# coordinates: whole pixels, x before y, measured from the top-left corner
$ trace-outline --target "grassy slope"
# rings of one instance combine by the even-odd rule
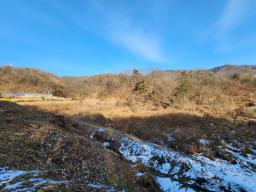
[[[61,78],[54,75],[30,68],[14,68],[7,66],[0,68],[0,91],[24,92],[47,92],[57,87],[61,87],[65,86]]]

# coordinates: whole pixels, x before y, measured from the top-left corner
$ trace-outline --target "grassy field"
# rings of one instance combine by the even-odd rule
[[[78,101],[35,101],[13,100],[18,104],[26,106],[32,106],[42,110],[84,122],[106,127],[110,127],[136,136],[142,139],[150,141],[159,144],[163,142],[171,146],[171,147],[190,154],[199,153],[203,152],[208,156],[214,158],[218,152],[215,146],[223,141],[228,142],[232,142],[235,140],[245,143],[253,142],[254,136],[256,133],[255,125],[250,126],[248,123],[254,118],[256,118],[255,112],[253,110],[245,108],[241,111],[240,111],[235,123],[232,114],[220,115],[215,115],[190,109],[168,108],[167,109],[150,107],[146,105],[136,109],[135,111],[133,110],[123,102],[118,101],[115,99],[107,99],[103,100],[97,99],[85,99]],[[211,145],[206,147],[200,145],[200,139],[212,140]],[[176,140],[175,144],[170,143],[168,144],[168,139],[170,135]]]

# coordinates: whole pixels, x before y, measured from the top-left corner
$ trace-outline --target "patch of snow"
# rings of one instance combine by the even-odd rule
[[[240,148],[235,147],[231,144],[229,144],[225,143],[224,147],[222,147],[225,151],[229,153],[241,164],[246,166],[250,166],[250,164],[256,165],[256,155],[254,151],[253,151],[251,146],[249,147],[252,153],[253,154],[247,154],[245,158],[245,156],[241,154],[241,150],[244,146],[244,145],[240,143],[236,143],[239,147]]]
[[[205,145],[205,146],[210,144],[210,141],[206,139],[200,139],[199,142],[201,145]]]
[[[174,142],[174,139],[172,133],[168,133],[170,134],[167,134],[167,141],[170,142]]]
[[[176,181],[174,181],[169,178],[160,177],[156,177],[156,180],[159,185],[162,191],[163,190],[165,192],[194,192],[194,190],[190,188],[186,188],[182,187],[180,183]]]
[[[256,188],[256,172],[250,170],[238,164],[232,164],[226,161],[218,159],[214,160],[214,161],[202,156],[197,156],[195,160],[199,160],[200,164],[198,163],[192,164],[191,171],[186,173],[189,175],[193,178],[194,177],[195,178],[199,176],[200,178],[204,178],[210,181],[209,184],[213,184],[216,188],[216,189],[220,186],[224,186],[227,190],[229,187],[234,191],[239,191],[242,189],[249,192],[254,192]]]
[[[102,144],[107,148],[110,147],[110,143],[106,141]]]
[[[34,173],[37,171],[29,171],[13,170],[8,170],[5,166],[4,168],[0,168],[0,179],[1,181],[6,180],[11,180],[19,176],[32,173]]]
[[[255,154],[256,154],[256,150],[251,147],[250,146],[250,150]]]
[[[242,155],[238,152],[235,152],[227,149],[224,151],[226,151],[232,154],[235,159],[240,161],[241,164],[247,165],[248,163],[251,164],[255,164],[256,166],[256,159],[255,155],[249,154],[248,153],[246,157]]]
[[[225,147],[231,150],[236,151],[240,151],[240,149],[229,143],[227,143],[223,141],[222,143],[224,147]],[[238,146],[242,147],[242,144],[237,142],[236,141],[237,145],[240,145]]]
[[[100,135],[104,133],[104,128],[99,128],[97,129],[96,130],[96,131],[90,135],[90,139],[94,139],[95,134],[100,134]]]
[[[218,191],[223,191],[219,189],[221,187],[227,190],[231,189],[235,192],[237,192],[242,189],[248,192],[255,192],[256,186],[256,172],[252,170],[238,164],[232,164],[226,161],[218,159],[214,160],[211,160],[205,157],[199,155],[197,156],[190,156],[181,154],[181,153],[166,149],[154,144],[150,143],[143,142],[138,140],[133,140],[126,137],[123,137],[120,142],[120,146],[119,151],[124,157],[124,158],[133,163],[137,163],[139,162],[148,167],[159,173],[167,175],[167,177],[176,179],[187,180],[187,184],[196,186],[202,188],[203,190]],[[204,182],[197,183],[198,179]]]
[[[145,175],[145,173],[141,172],[137,172],[136,175],[136,177],[141,177]]]
[[[86,186],[96,189],[103,189],[108,188],[106,185],[98,184],[89,184]]]
[[[34,174],[38,171],[28,171],[14,170],[10,170],[5,167],[3,168],[0,167],[0,187],[4,187],[2,186],[7,185],[7,189],[9,188],[8,185],[13,180],[18,177],[29,174]],[[20,182],[18,182],[16,183],[17,187],[21,184],[23,183]],[[15,186],[15,184],[13,184],[9,187],[11,188]]]
[[[92,183],[87,185],[89,188],[103,190],[107,192],[115,192],[117,191],[113,188],[115,187],[110,187],[106,185],[102,184]]]
[[[104,133],[104,128],[98,128],[97,131],[99,133]]]
[[[5,167],[0,167],[0,188],[4,190],[13,191],[20,191],[18,192],[27,191],[35,191],[37,186],[41,186],[47,184],[54,184],[52,185],[66,183],[65,181],[55,181],[50,179],[40,178],[39,179],[38,174],[41,172],[37,170],[28,171],[16,170],[12,170]],[[22,185],[26,183],[26,186]]]
[[[166,133],[167,141],[165,142],[161,141],[161,144],[164,145],[169,148],[169,147],[173,147],[172,146],[175,142],[175,140],[172,133],[168,133],[167,135]]]
[[[90,136],[90,139],[94,139],[95,132],[94,134],[93,132]]]
[[[11,184],[8,185],[3,189],[8,190],[10,191],[15,190],[21,187],[24,182],[22,180],[21,182],[18,182]]]
[[[65,182],[50,180],[52,179],[38,178],[32,178],[28,180],[30,181],[29,182],[33,183],[35,185],[33,186],[38,186],[46,184],[51,184],[53,185],[63,183]]]

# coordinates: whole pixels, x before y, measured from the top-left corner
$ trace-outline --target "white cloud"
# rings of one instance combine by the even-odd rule
[[[256,5],[255,4],[256,1],[252,0],[228,0],[223,10],[217,20],[213,25],[208,34],[208,38],[210,35],[216,41],[217,49],[218,51],[223,52],[227,52],[231,51],[235,49],[239,46],[242,36],[236,36],[236,33],[232,33],[235,32],[239,28],[246,24],[246,22],[254,13],[254,9],[252,8]]]
[[[154,31],[151,30],[147,31],[146,30],[143,26],[139,26],[133,22],[131,21],[133,21],[131,16],[130,16],[123,17],[119,17],[114,23],[110,21],[108,23],[108,36],[112,42],[113,42],[125,48],[131,52],[150,61],[154,62],[158,62],[162,63],[165,59],[158,34]]]
[[[251,0],[229,0],[222,14],[216,24],[216,29],[217,27],[221,35],[226,34],[230,32],[237,27],[238,27],[243,24],[244,21],[248,18],[250,14],[249,10],[252,2]]]
[[[116,5],[111,5],[106,8],[104,3],[102,4],[98,4],[98,10],[101,16],[105,18],[104,24],[106,29],[106,37],[112,42],[126,49],[132,53],[149,61],[162,63],[165,61],[165,57],[163,53],[160,36],[157,31],[154,30],[153,24],[150,20],[144,21],[140,23],[140,19],[135,16],[134,10],[130,10],[129,4],[123,5],[124,4]],[[150,12],[148,16],[153,13]]]
[[[136,31],[132,30],[134,31],[114,31],[113,35],[112,36],[113,41],[117,42],[119,44],[130,51],[148,60],[155,62],[164,62],[165,59],[162,52],[161,46],[159,45],[159,41],[156,39],[154,35],[150,34],[140,31]]]
[[[96,0],[98,1],[92,1],[76,10],[65,9],[66,14],[70,17],[77,26],[83,30],[87,31],[91,31],[96,34],[106,39],[113,44],[124,48],[133,54],[152,62],[157,62],[162,63],[165,61],[165,57],[163,51],[161,40],[158,31],[153,28],[154,23],[150,23],[150,19],[145,23],[140,21],[133,9],[128,9],[131,8],[130,4],[121,3],[119,4],[115,1],[106,3],[106,1]],[[156,14],[151,11],[148,15]],[[141,12],[143,10],[137,10]],[[157,15],[153,15],[154,17]],[[84,10],[80,9],[83,8]]]

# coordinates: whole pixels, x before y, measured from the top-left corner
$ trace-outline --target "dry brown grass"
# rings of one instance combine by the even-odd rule
[[[35,106],[41,110],[47,111],[70,117],[76,120],[101,126],[110,127],[127,133],[135,136],[139,138],[160,144],[164,143],[172,148],[189,153],[194,153],[203,152],[207,155],[212,158],[216,147],[223,140],[229,143],[235,140],[243,142],[247,142],[251,141],[256,133],[255,127],[250,127],[247,125],[248,119],[252,118],[256,118],[256,117],[252,111],[248,112],[248,110],[239,116],[235,125],[233,125],[232,115],[230,114],[213,115],[204,111],[194,110],[190,108],[185,109],[173,108],[169,108],[165,109],[161,108],[156,109],[151,106],[143,106],[135,111],[120,101],[113,99],[100,100],[98,99],[86,99],[82,101],[60,101],[54,102],[50,101],[28,102],[22,102],[21,105],[30,105]],[[210,147],[209,145],[207,150],[199,143],[199,139],[207,139],[211,141]],[[168,142],[168,134],[172,134],[172,136],[175,140],[175,143]],[[250,118],[247,114],[251,114]]]
[[[216,73],[209,71],[155,71],[148,74],[140,74],[139,71],[134,70],[133,74],[115,74],[97,75],[89,77],[60,77],[33,69],[25,68],[13,68],[9,66],[0,68],[0,93],[5,91],[22,92],[50,92],[56,95],[70,97],[77,100],[90,99],[112,100],[114,97],[116,105],[128,106],[133,112],[144,110],[158,110],[161,108],[169,108],[197,112],[207,112],[215,115],[227,113],[237,108],[239,103],[242,105],[249,100],[255,99],[256,83],[255,75],[250,74],[244,74],[220,76]]]
[[[174,148],[191,153],[201,152],[206,150],[197,142],[201,138],[206,138],[212,140],[215,146],[221,139],[229,141],[233,139],[239,139],[245,141],[251,139],[250,135],[255,135],[255,131],[254,124],[252,120],[256,118],[253,111],[239,109],[249,108],[245,105],[255,102],[256,83],[255,76],[250,74],[246,74],[226,76],[220,76],[215,73],[207,71],[185,71],[167,72],[159,71],[144,75],[136,71],[131,75],[126,74],[108,75],[98,75],[90,77],[72,78],[73,77],[59,79],[66,87],[74,100],[70,101],[25,101],[15,100],[18,104],[34,106],[38,109],[73,118],[77,120],[114,128],[134,135],[140,138],[148,140],[157,143],[166,142],[166,135],[172,133],[176,140],[175,145],[169,144]]]

